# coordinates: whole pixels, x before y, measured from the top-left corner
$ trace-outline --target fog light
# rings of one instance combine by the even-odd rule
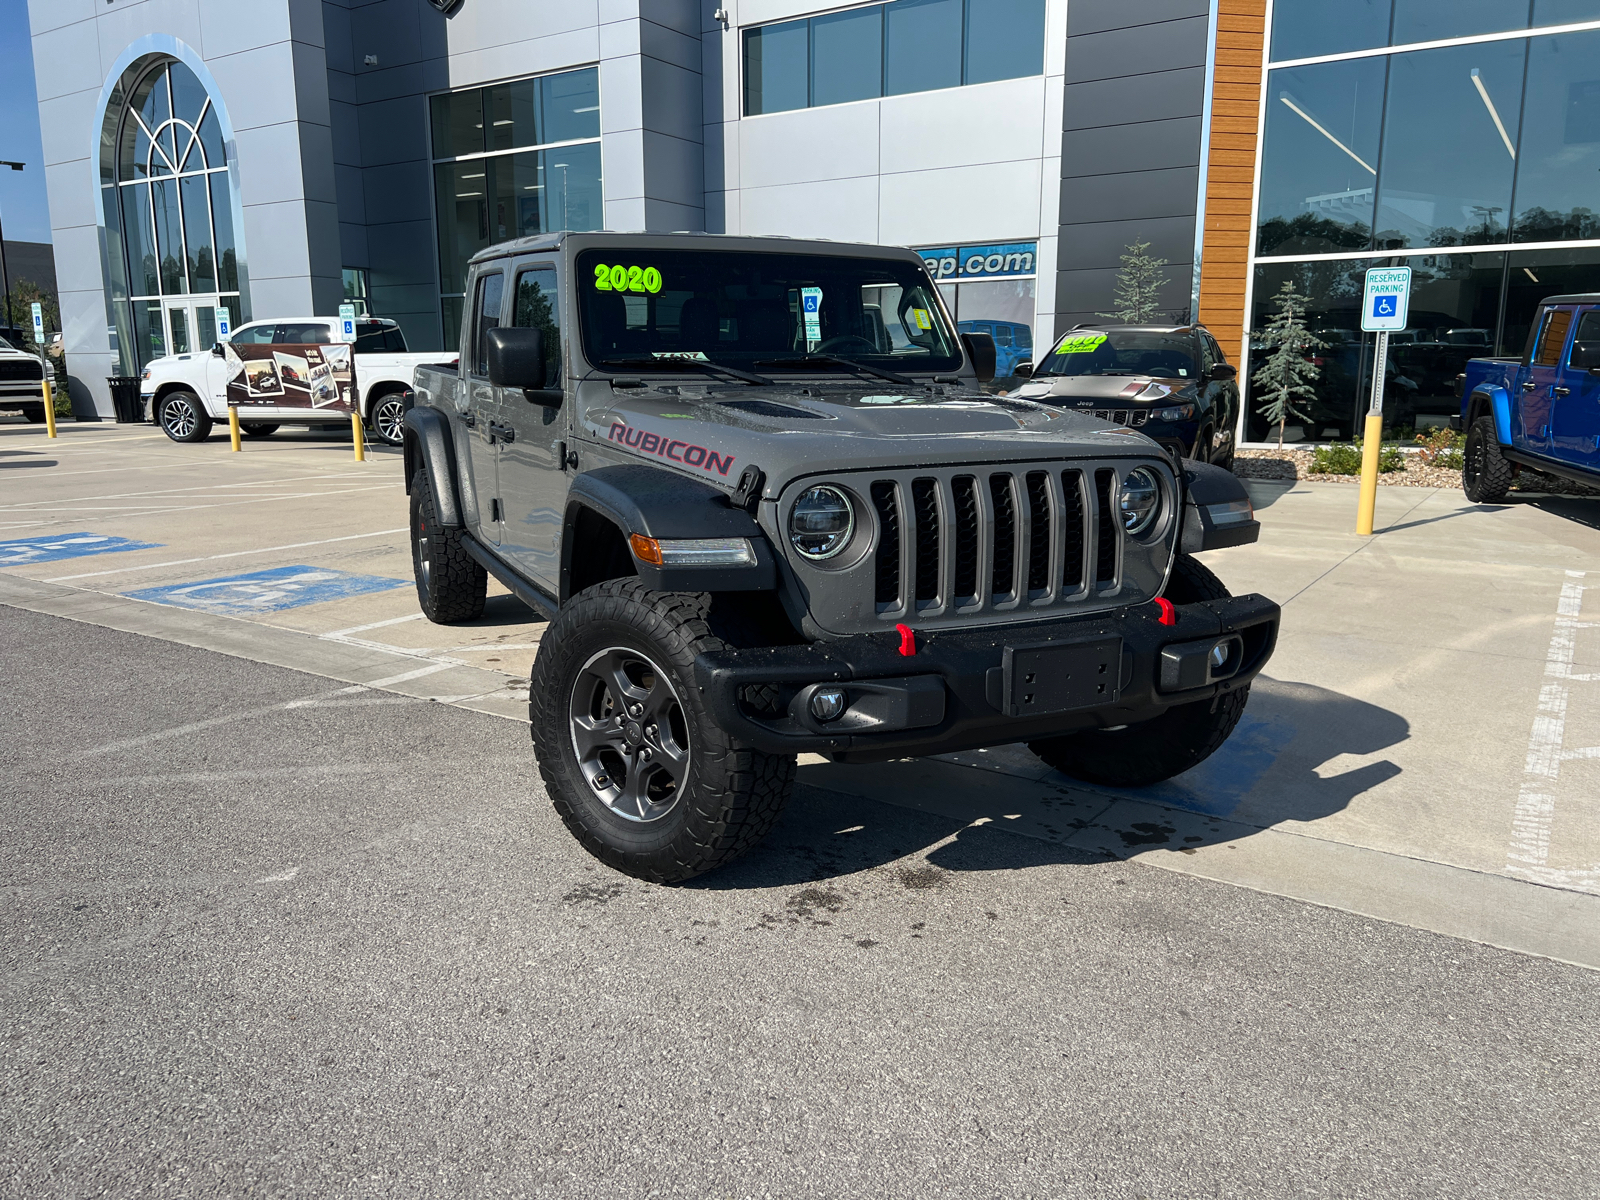
[[[1211,651],[1209,655],[1213,670],[1220,670],[1226,665],[1230,655],[1230,648],[1227,642],[1219,642]]]
[[[815,691],[810,700],[810,712],[818,721],[825,722],[837,719],[844,713],[846,706],[846,695],[842,689],[828,688]]]

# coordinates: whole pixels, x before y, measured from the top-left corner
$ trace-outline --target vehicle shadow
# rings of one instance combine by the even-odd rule
[[[453,623],[451,628],[457,630],[489,629],[507,626],[544,623],[545,617],[512,594],[503,593],[488,596],[481,616],[471,621]]]
[[[1119,860],[1153,848],[1186,849],[1239,840],[1280,824],[1312,822],[1343,810],[1358,796],[1398,776],[1403,768],[1386,757],[1341,768],[1337,760],[1375,756],[1409,738],[1409,723],[1397,713],[1323,688],[1262,677],[1256,682],[1247,711],[1227,744],[1202,765],[1162,784],[1136,790],[1089,787],[1051,770],[1021,745],[987,751],[863,766],[820,764],[800,768],[797,792],[779,826],[748,857],[686,886],[725,890],[813,883],[893,864],[899,872],[1011,870],[1049,864],[1084,865]]]
[[[1527,498],[1524,502],[1530,506],[1550,514],[1592,529],[1600,529],[1600,498],[1571,496],[1542,495]]]

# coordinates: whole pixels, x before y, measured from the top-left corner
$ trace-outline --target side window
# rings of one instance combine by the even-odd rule
[[[229,339],[232,344],[239,345],[250,345],[269,344],[273,342],[276,326],[273,322],[250,325],[235,331]]]
[[[1016,325],[1016,345],[1020,348],[1032,350],[1033,346],[1031,327],[1024,325]]]
[[[487,331],[499,327],[502,307],[504,274],[497,272],[481,276],[478,280],[474,310],[471,364],[471,374],[478,377],[487,377]]]
[[[1201,370],[1202,378],[1208,378],[1217,360],[1214,351],[1214,347],[1209,337],[1200,333],[1196,338],[1199,343]]]
[[[542,330],[546,367],[546,387],[559,387],[562,360],[560,338],[560,308],[556,270],[552,266],[540,265],[520,271],[517,276],[512,324],[517,327],[536,328]]]
[[[1600,309],[1591,309],[1582,313],[1574,339],[1569,364],[1580,369],[1587,369],[1590,361],[1600,361]]]
[[[1009,325],[1001,324],[997,324],[992,327],[994,331],[994,336],[998,345],[1009,348],[1012,344],[1011,329]]]
[[[355,344],[355,351],[363,353],[386,352],[405,352],[405,342],[397,326],[388,326],[378,322],[365,322],[357,325],[357,336]]]
[[[1227,358],[1220,346],[1209,333],[1204,335],[1205,343],[1211,353],[1214,363],[1227,363]]]
[[[312,323],[308,322],[296,323],[285,322],[278,325],[274,341],[278,343],[299,344],[330,344],[332,340],[329,326],[323,322]]]
[[[1546,315],[1532,359],[1532,366],[1553,367],[1559,366],[1574,313],[1572,309],[1551,309]]]

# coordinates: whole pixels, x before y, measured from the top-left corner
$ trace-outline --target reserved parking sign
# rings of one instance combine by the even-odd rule
[[[1371,268],[1366,273],[1361,328],[1370,332],[1395,332],[1405,329],[1408,317],[1412,270],[1408,267],[1393,268]]]

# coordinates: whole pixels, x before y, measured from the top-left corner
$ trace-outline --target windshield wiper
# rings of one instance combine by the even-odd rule
[[[905,386],[919,386],[916,380],[890,371],[863,363],[856,360],[829,354],[809,354],[802,357],[787,359],[761,360],[753,365],[772,367],[789,367],[802,366],[820,362],[844,365],[866,374],[872,375]]]
[[[774,386],[774,381],[764,376],[706,360],[673,357],[660,358],[605,359],[596,364],[603,368],[627,368],[643,370],[677,368],[692,369],[711,374],[720,374],[749,383],[764,386]]]

